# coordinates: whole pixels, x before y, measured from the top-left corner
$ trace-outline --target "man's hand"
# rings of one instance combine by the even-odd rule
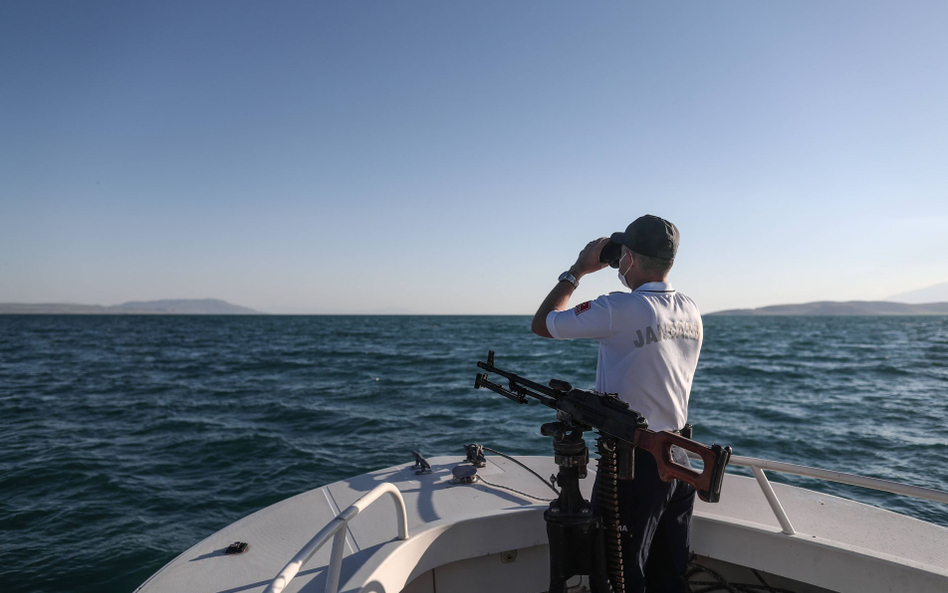
[[[608,263],[599,262],[599,258],[602,250],[609,240],[606,236],[589,242],[580,253],[576,261],[570,269],[570,272],[578,279],[583,275],[598,271],[608,266]]]
[[[553,338],[546,325],[546,317],[552,311],[561,311],[566,309],[569,298],[575,289],[569,282],[559,282],[547,296],[536,313],[530,327],[534,333],[542,337]],[[585,275],[605,268],[609,265],[599,261],[600,252],[610,239],[603,237],[588,243],[580,253],[576,261],[569,270],[577,280]]]

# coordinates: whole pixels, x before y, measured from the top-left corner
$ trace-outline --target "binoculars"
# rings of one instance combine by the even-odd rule
[[[619,268],[619,262],[622,252],[622,244],[614,242],[611,240],[603,247],[598,260],[603,263],[608,263],[613,268]]]

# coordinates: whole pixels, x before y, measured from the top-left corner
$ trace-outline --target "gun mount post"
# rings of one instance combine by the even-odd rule
[[[567,580],[575,575],[589,575],[595,591],[606,592],[611,591],[606,563],[605,544],[600,518],[594,513],[591,505],[583,496],[579,487],[579,480],[587,476],[588,449],[583,438],[583,431],[560,422],[554,422],[541,425],[541,434],[552,437],[555,461],[559,468],[556,480],[560,488],[559,496],[544,513],[550,550],[550,578],[549,593],[565,593]]]

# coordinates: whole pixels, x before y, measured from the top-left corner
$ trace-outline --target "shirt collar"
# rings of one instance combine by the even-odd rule
[[[667,282],[648,282],[643,284],[634,290],[633,293],[646,292],[661,292],[666,293],[675,292],[675,290],[671,284]]]

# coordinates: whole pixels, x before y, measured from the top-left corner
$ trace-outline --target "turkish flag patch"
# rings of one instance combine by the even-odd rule
[[[590,309],[591,305],[590,300],[585,302],[581,303],[575,307],[575,313],[577,316],[586,311]]]

